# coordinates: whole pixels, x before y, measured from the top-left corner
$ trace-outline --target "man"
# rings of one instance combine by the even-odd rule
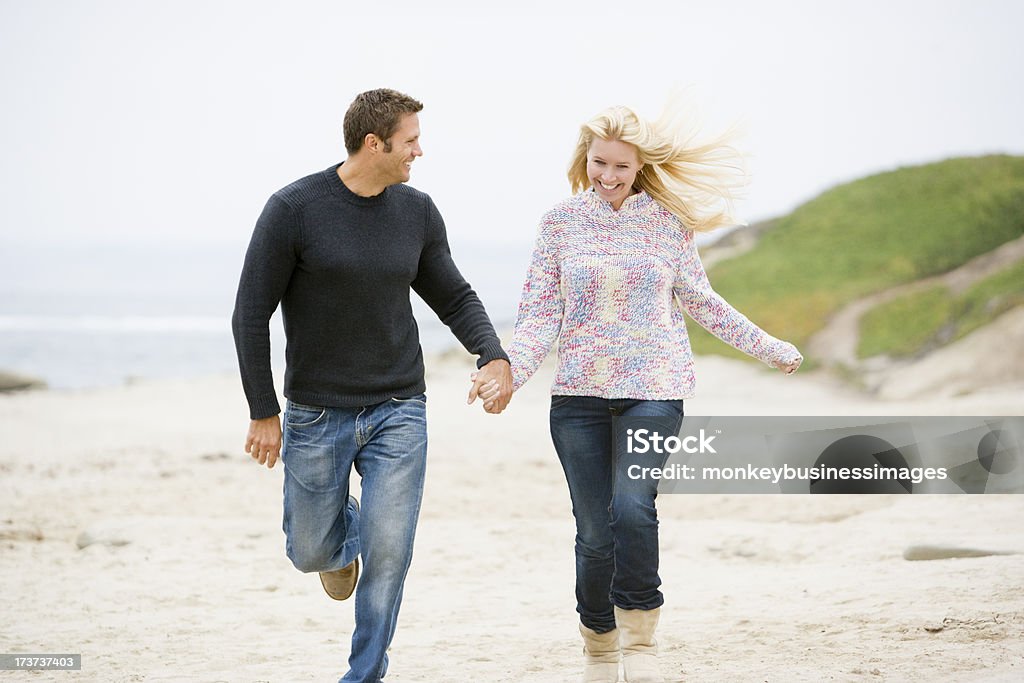
[[[511,395],[512,382],[508,359],[480,301],[452,261],[441,216],[429,196],[402,184],[409,180],[412,162],[422,155],[418,116],[423,104],[394,90],[380,89],[358,94],[344,118],[347,161],[299,180],[273,194],[257,222],[243,266],[233,318],[233,331],[251,420],[245,450],[272,469],[280,452],[284,467],[284,527],[288,558],[303,572],[318,572],[325,590],[333,599],[347,599],[358,583],[349,670],[341,680],[345,683],[376,683],[384,677],[412,551],[424,480],[426,448],[426,405],[423,359],[410,302],[411,286],[478,360],[479,373],[470,392],[470,402],[486,384],[491,412],[505,408]],[[287,340],[284,394],[288,399],[282,431],[270,360],[269,320],[280,302]],[[352,467],[361,475],[361,504],[348,494]]]

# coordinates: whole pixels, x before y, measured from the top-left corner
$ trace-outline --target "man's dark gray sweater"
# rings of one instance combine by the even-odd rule
[[[280,302],[287,341],[284,395],[294,401],[318,406],[353,407],[414,395],[425,391],[423,358],[410,301],[410,287],[419,294],[470,353],[479,355],[478,367],[506,355],[479,298],[457,270],[450,253],[443,220],[429,196],[405,185],[393,185],[374,197],[357,196],[339,179],[336,165],[299,180],[272,195],[257,222],[243,265],[232,322],[244,390],[253,420],[280,413],[271,373],[269,320]]]

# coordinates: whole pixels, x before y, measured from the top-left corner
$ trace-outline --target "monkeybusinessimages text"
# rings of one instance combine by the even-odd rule
[[[744,466],[697,466],[673,463],[660,467],[650,467],[639,464],[630,464],[626,470],[627,477],[636,480],[702,480],[706,481],[751,480],[770,482],[776,484],[782,481],[848,480],[891,481],[909,480],[918,483],[928,480],[945,480],[948,476],[947,468],[937,467],[887,467],[877,463],[872,466],[856,467],[812,466],[805,467],[788,465],[774,466],[757,466],[751,463]],[[665,437],[656,432],[645,429],[627,429],[627,454],[674,455],[681,452],[688,454],[717,454],[714,445],[715,435],[708,435],[703,428],[696,434],[683,437],[673,436]]]

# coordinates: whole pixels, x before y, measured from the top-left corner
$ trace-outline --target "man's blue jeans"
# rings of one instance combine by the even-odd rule
[[[282,460],[285,466],[283,523],[288,558],[302,572],[332,571],[346,566],[361,555],[362,569],[355,597],[355,622],[348,671],[341,680],[345,683],[378,683],[386,674],[388,663],[387,650],[394,635],[406,576],[411,560],[424,483],[427,444],[425,395],[354,408],[329,408],[288,403],[284,420]],[[349,480],[353,465],[361,477],[361,510],[349,504]]]
[[[614,608],[650,610],[662,606],[664,599],[660,590],[657,510],[655,506],[657,479],[634,480],[626,476],[627,465],[639,462],[637,457],[626,453],[626,428],[654,420],[665,437],[678,433],[683,413],[683,400],[654,401],[573,396],[554,396],[551,403],[550,420],[551,435],[568,483],[577,530],[575,543],[577,608],[583,625],[599,633],[605,633],[615,628]],[[642,465],[661,468],[667,455],[645,456]]]

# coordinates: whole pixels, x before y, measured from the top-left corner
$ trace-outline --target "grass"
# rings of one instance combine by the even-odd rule
[[[709,269],[712,286],[729,302],[771,334],[802,346],[842,306],[866,295],[956,268],[970,259],[1024,234],[1024,157],[994,156],[955,159],[873,175],[832,189],[778,220],[776,228],[766,232],[753,250]],[[689,325],[694,351],[744,357],[696,325]]]
[[[862,358],[883,354],[899,357],[908,357],[920,355],[935,347],[957,340],[988,323],[1015,306],[1024,305],[1024,263],[1018,263],[980,281],[958,296],[952,296],[947,288],[939,286],[914,294],[903,296],[874,308],[862,317],[858,355]]]
[[[864,358],[884,353],[896,357],[914,356],[924,349],[934,346],[934,341],[942,331],[947,329],[956,316],[956,307],[947,288],[940,285],[921,292],[901,297],[868,311],[860,320],[860,337],[857,350],[858,357]]]

